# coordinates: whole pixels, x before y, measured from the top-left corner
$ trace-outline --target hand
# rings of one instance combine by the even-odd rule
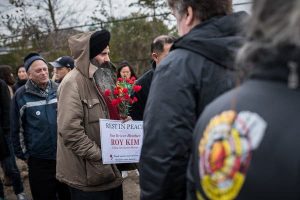
[[[129,116],[128,116],[124,119],[122,119],[122,123],[124,123],[133,119]]]

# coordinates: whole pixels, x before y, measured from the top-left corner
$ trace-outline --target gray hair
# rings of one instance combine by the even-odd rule
[[[181,16],[186,13],[188,6],[192,7],[193,10],[196,18],[202,21],[202,22],[207,20],[213,17],[223,15],[227,15],[232,13],[232,0],[167,0],[169,7],[175,11]]]
[[[268,59],[275,60],[282,49],[282,47],[289,47],[289,46],[298,48],[300,45],[300,0],[290,0],[286,1],[278,0],[253,0],[252,15],[249,20],[245,30],[248,40],[239,51],[237,57],[237,65],[244,67],[253,66],[254,63],[261,63]],[[263,52],[268,53],[268,58],[264,57]]]

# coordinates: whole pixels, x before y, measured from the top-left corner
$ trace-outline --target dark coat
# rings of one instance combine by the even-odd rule
[[[9,111],[10,113],[10,96],[9,92],[8,87],[4,81],[0,79],[0,160],[1,160],[8,156],[9,154],[8,146],[5,141],[4,136],[4,134],[9,134],[10,130]]]
[[[145,73],[136,81],[136,85],[138,85],[142,86],[142,89],[140,91],[133,94],[133,97],[135,97],[139,100],[135,103],[134,103],[130,109],[130,114],[129,114],[132,118],[134,120],[143,120],[144,111],[148,97],[152,80],[153,75],[156,67],[156,64],[153,60],[152,67],[152,68]]]
[[[213,199],[217,194],[218,199],[229,199],[223,197],[231,197],[230,199],[245,200],[262,199],[299,199],[300,195],[299,186],[300,146],[299,147],[300,136],[299,132],[300,126],[299,122],[300,104],[300,88],[293,90],[287,87],[288,70],[286,66],[281,68],[272,63],[270,70],[260,70],[254,73],[249,80],[239,87],[225,94],[218,98],[206,108],[198,122],[194,134],[194,146],[189,169],[190,173],[190,199],[196,199],[194,192],[196,190],[201,199]],[[223,130],[226,124],[232,132]],[[222,176],[215,178],[218,172],[222,172]],[[221,115],[225,116],[225,111],[228,115],[222,118]],[[220,130],[224,131],[222,135]],[[212,125],[208,128],[209,123]]]
[[[216,17],[200,24],[193,28],[189,33],[175,41],[169,54],[160,64],[155,71],[149,95],[146,106],[144,118],[144,137],[140,163],[140,174],[141,196],[141,200],[168,199],[184,199],[186,194],[186,172],[188,160],[192,142],[192,132],[198,117],[201,113],[206,105],[218,96],[231,88],[235,85],[235,79],[236,72],[233,66],[233,57],[237,49],[243,41],[243,37],[239,36],[240,29],[239,24],[246,14],[244,13],[238,13],[228,16]]]

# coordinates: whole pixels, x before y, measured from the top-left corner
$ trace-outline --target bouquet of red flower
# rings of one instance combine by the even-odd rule
[[[111,97],[111,102],[113,106],[118,106],[119,113],[121,118],[124,119],[129,115],[129,109],[130,107],[133,103],[138,101],[139,100],[135,97],[131,98],[130,96],[133,92],[137,92],[141,90],[142,87],[139,85],[135,85],[135,79],[134,77],[130,78],[132,79],[118,78],[116,85],[116,86],[113,91],[108,90],[110,89],[105,90],[104,96]]]

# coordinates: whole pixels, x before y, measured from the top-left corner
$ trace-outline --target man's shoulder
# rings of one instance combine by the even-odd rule
[[[83,81],[83,76],[77,69],[73,69],[67,74],[59,85],[58,90],[58,95],[60,94],[63,89],[65,92],[68,91],[68,93],[77,92],[78,90],[78,86],[83,84],[82,79]]]
[[[72,70],[68,73],[66,75],[63,79],[61,83],[59,85],[60,88],[64,86],[65,85],[74,85],[78,84],[79,77],[84,75],[80,74],[82,73],[79,73],[79,71],[75,69]]]

